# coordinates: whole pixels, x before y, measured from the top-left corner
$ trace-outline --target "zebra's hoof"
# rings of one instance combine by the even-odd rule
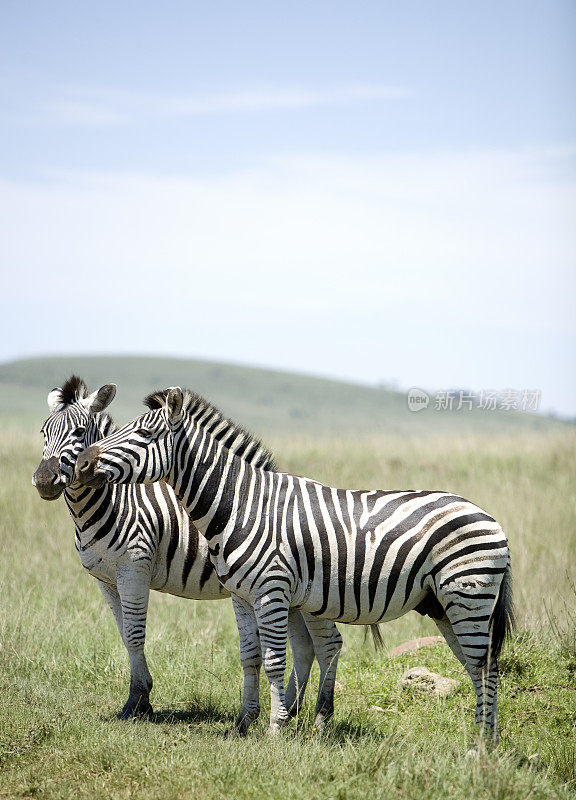
[[[287,713],[269,723],[268,733],[273,736],[278,735],[281,730],[290,723],[290,718]]]
[[[237,718],[235,725],[235,730],[239,736],[243,737],[247,736],[250,725],[254,720],[256,718],[248,715],[242,715]]]
[[[260,712],[260,706],[254,706],[245,708],[241,708],[235,722],[235,728],[239,735],[246,736],[246,735],[251,724],[258,719]]]
[[[489,732],[485,732],[484,734],[480,733],[471,741],[467,750],[466,755],[469,758],[479,758],[483,755],[496,749],[499,743],[499,738],[497,734],[493,735]]]
[[[321,732],[324,730],[328,717],[322,714],[317,714],[314,721],[313,728],[316,732]]]
[[[119,715],[119,719],[123,720],[147,717],[153,714],[153,709],[148,699],[143,697],[141,697],[136,700],[129,698]]]
[[[316,712],[314,723],[314,729],[318,731],[323,731],[327,722],[333,715],[334,710],[332,705],[332,707],[326,707],[318,709]]]

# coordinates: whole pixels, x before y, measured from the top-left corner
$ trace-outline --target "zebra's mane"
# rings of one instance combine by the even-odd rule
[[[61,388],[54,390],[59,391],[60,397],[60,402],[63,407],[73,404],[88,397],[90,393],[84,380],[73,373],[70,378],[66,380]],[[113,419],[107,412],[98,412],[92,416],[98,428],[104,436],[108,435],[116,429]]]
[[[255,467],[273,471],[277,469],[273,454],[263,444],[257,437],[240,425],[229,419],[212,403],[200,395],[189,390],[183,390],[184,396],[182,409],[185,414],[197,420],[202,427],[224,446]],[[151,411],[165,406],[168,389],[153,392],[144,399],[144,403]]]
[[[70,405],[82,399],[86,398],[89,394],[87,386],[84,380],[77,375],[73,374],[63,385],[59,390],[60,394],[60,400],[63,405]]]

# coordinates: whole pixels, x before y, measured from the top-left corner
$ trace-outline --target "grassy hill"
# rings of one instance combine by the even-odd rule
[[[565,427],[565,423],[532,414],[485,410],[435,411],[433,399],[428,409],[415,414],[409,411],[404,393],[339,381],[286,372],[199,360],[155,357],[106,357],[60,356],[20,360],[0,365],[0,424],[20,427],[39,426],[47,414],[46,394],[73,373],[80,374],[92,390],[107,382],[117,383],[118,391],[111,410],[116,420],[121,424],[142,412],[142,398],[152,390],[176,384],[193,389],[216,403],[225,413],[261,434],[286,433],[353,435],[379,432],[409,434],[437,433],[507,433],[533,430],[550,431]]]

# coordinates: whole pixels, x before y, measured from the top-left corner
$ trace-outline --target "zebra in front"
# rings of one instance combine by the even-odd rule
[[[109,383],[90,395],[83,379],[73,375],[63,386],[50,392],[48,398],[50,413],[42,428],[45,441],[43,458],[32,480],[42,499],[54,500],[63,495],[75,525],[76,547],[83,565],[96,580],[114,616],[129,657],[131,675],[129,696],[120,714],[122,718],[147,714],[153,711],[148,698],[153,684],[144,653],[148,599],[150,589],[192,599],[219,600],[229,598],[229,593],[221,584],[211,563],[206,540],[200,535],[170,487],[163,482],[142,486],[108,486],[87,489],[73,480],[76,459],[83,449],[115,431],[115,425],[105,410],[114,398],[116,387]],[[320,687],[316,709],[317,723],[320,727],[332,713],[336,668],[342,640],[333,622],[314,618],[295,610],[289,617],[289,634],[294,656],[294,666],[287,693],[291,713],[295,714],[300,706],[315,654],[320,665]],[[259,658],[254,656],[254,672],[259,668]],[[244,453],[243,458],[250,459],[251,453]]]
[[[372,624],[396,618],[412,610],[431,616],[471,678],[477,698],[475,719],[483,731],[497,740],[497,657],[513,622],[509,549],[503,530],[491,516],[462,497],[440,491],[391,490],[367,491],[336,489],[312,480],[276,471],[272,455],[201,396],[176,387],[150,395],[145,402],[151,410],[92,447],[77,459],[78,480],[96,486],[106,482],[139,483],[165,479],[172,487],[205,538],[218,576],[232,594],[239,624],[242,662],[250,656],[259,635],[271,692],[270,730],[277,731],[289,718],[283,684],[288,610],[297,607],[316,617],[352,624]],[[256,701],[247,694],[238,721],[245,728],[254,718]],[[239,457],[238,452],[256,453],[251,461]]]

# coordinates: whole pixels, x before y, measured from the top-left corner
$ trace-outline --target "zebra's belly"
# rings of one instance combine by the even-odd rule
[[[215,572],[206,558],[200,552],[191,565],[184,565],[184,560],[178,553],[168,566],[166,559],[159,553],[151,565],[150,589],[189,599],[224,599],[230,595],[219,582]],[[142,558],[142,553],[123,548],[119,551],[113,551],[97,543],[79,552],[81,563],[91,576],[113,586],[117,585],[118,568],[121,563],[125,570],[133,561],[136,571]]]
[[[330,586],[328,597],[322,592],[315,593],[312,586],[297,605],[301,609],[315,615],[341,623],[367,625],[393,620],[414,609],[426,596],[428,588],[420,588],[419,582],[414,584],[411,591],[406,594],[405,588],[388,596],[385,583],[378,586],[372,595],[367,583],[359,591],[354,592],[352,584],[346,583],[340,592],[337,584]]]
[[[210,600],[225,599],[230,595],[218,580],[216,574],[212,571],[207,578],[202,568],[188,575],[185,584],[182,579],[182,572],[171,570],[166,579],[165,569],[158,574],[154,575],[150,585],[152,589],[187,599]]]

